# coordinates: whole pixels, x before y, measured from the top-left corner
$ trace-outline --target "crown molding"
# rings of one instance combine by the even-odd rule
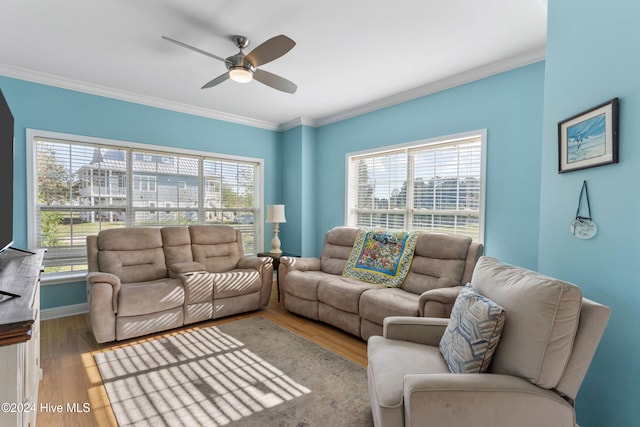
[[[139,104],[199,116],[238,124],[276,131],[280,129],[279,124],[226,113],[148,96],[136,93],[119,90],[82,81],[75,80],[40,72],[7,65],[0,63],[0,75],[32,82],[90,94]]]
[[[387,97],[334,114],[319,118],[314,121],[314,126],[320,127],[358,116],[392,106],[396,105],[482,79],[541,61],[545,59],[545,48],[535,50],[496,62],[431,83]]]
[[[545,60],[545,49],[541,48],[493,63],[400,93],[330,115],[315,119],[299,117],[283,123],[275,123],[236,115],[129,92],[21,68],[0,64],[0,75],[81,92],[120,100],[213,119],[274,131],[285,131],[299,126],[320,127],[416,99],[511,70]]]
[[[278,128],[279,131],[285,131],[296,127],[301,126],[318,127],[315,121],[307,119],[302,117],[298,117],[287,122],[281,124]]]

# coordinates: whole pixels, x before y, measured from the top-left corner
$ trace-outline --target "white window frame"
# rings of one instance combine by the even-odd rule
[[[257,252],[264,246],[264,159],[224,154],[188,149],[147,144],[80,135],[55,132],[26,128],[27,162],[26,168],[27,174],[27,241],[30,248],[37,248],[36,223],[37,195],[35,189],[37,164],[36,143],[37,138],[59,140],[83,144],[102,145],[110,147],[137,150],[147,150],[157,152],[162,152],[172,155],[192,156],[219,161],[233,161],[257,164],[254,186],[256,193],[254,201],[256,216],[256,233],[255,240]],[[43,275],[41,281],[42,285],[49,285],[74,282],[84,279],[86,272],[66,272],[64,273],[50,273]],[[131,181],[129,185],[133,186],[133,174],[131,174]],[[204,194],[200,190],[200,197],[204,200]]]
[[[352,189],[350,181],[356,174],[352,168],[358,164],[351,159],[401,151],[409,152],[420,148],[434,147],[434,148],[473,138],[479,138],[481,142],[481,150],[480,195],[478,215],[479,229],[477,242],[484,244],[485,232],[486,180],[486,163],[487,129],[477,130],[399,144],[355,152],[346,154],[345,169],[345,210],[344,217],[346,226],[355,226],[357,213],[354,209],[357,195]],[[405,228],[411,228],[407,222],[412,221],[413,210],[412,205],[408,199],[406,208],[401,211],[405,214]],[[412,181],[413,166],[407,165],[407,181]],[[390,210],[386,213],[397,213]],[[407,185],[407,189],[413,186]]]
[[[133,189],[137,191],[155,192],[157,187],[157,180],[156,176],[142,175],[133,173],[132,178],[133,176]]]

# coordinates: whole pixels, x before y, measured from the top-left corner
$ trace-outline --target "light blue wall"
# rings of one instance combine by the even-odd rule
[[[639,172],[640,168],[640,65],[638,20],[640,5],[636,0],[620,0],[604,3],[594,0],[549,1],[548,35],[544,113],[539,260],[539,269],[544,273],[576,283],[581,287],[585,296],[612,307],[612,317],[577,400],[578,423],[583,427],[616,426],[640,426],[640,230],[637,219],[640,208]],[[620,163],[557,175],[557,122],[615,97],[620,97]],[[600,228],[595,238],[585,241],[574,238],[569,234],[569,222],[575,214],[579,193],[583,180],[588,182],[593,219]]]
[[[302,184],[302,167],[301,162],[303,149],[302,140],[302,125],[285,131],[281,134],[282,147],[282,163],[283,167],[282,174],[282,190],[283,198],[278,202],[285,205],[285,215],[287,219],[287,223],[280,225],[280,234],[281,246],[286,253],[301,254],[302,217],[303,213],[301,200]],[[270,240],[265,240],[265,250],[268,250],[270,246]]]
[[[537,268],[540,182],[541,131],[545,64],[541,62],[388,108],[322,127],[317,130],[317,245],[321,245],[326,231],[345,222],[345,162],[347,153],[486,128],[488,132],[487,157],[487,197],[485,242],[487,255],[498,257],[508,262],[531,268]]]
[[[283,197],[282,201],[285,205],[285,215],[288,222],[280,225],[280,237],[283,252],[304,256],[316,256],[315,250],[316,196],[315,191],[316,177],[315,173],[316,137],[316,129],[306,126],[298,126],[282,133],[282,178]],[[265,241],[265,249],[269,248],[269,241]]]
[[[315,228],[317,220],[316,192],[317,176],[316,164],[317,148],[317,129],[303,125],[302,134],[303,156],[301,160],[302,166],[302,189],[301,202],[303,206],[302,227],[304,231],[301,241],[301,249],[300,254],[303,256],[314,256],[316,247],[316,237]]]
[[[216,153],[244,156],[264,159],[264,176],[265,202],[280,199],[281,166],[280,136],[278,132],[190,115],[107,98],[4,77],[0,77],[0,85],[15,118],[14,205],[14,230],[15,246],[27,247],[26,146],[24,129],[28,128],[173,147],[177,147]],[[42,308],[86,302],[83,283],[47,286],[42,292]],[[271,230],[264,229],[269,242]]]

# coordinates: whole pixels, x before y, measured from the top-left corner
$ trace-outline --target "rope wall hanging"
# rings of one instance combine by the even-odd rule
[[[583,180],[583,185],[580,193],[578,206],[575,218],[570,223],[571,234],[580,239],[591,239],[597,234],[597,224],[592,220],[591,214],[587,182]],[[588,216],[581,216],[580,212],[582,205],[583,196],[586,197],[586,203],[588,211]]]

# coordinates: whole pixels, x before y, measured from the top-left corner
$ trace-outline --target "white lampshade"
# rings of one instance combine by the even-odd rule
[[[240,83],[247,83],[253,80],[253,73],[245,68],[238,67],[234,67],[229,70],[229,77],[233,80]]]
[[[286,223],[285,212],[285,205],[281,204],[277,204],[275,205],[267,205],[267,216],[266,223]]]

